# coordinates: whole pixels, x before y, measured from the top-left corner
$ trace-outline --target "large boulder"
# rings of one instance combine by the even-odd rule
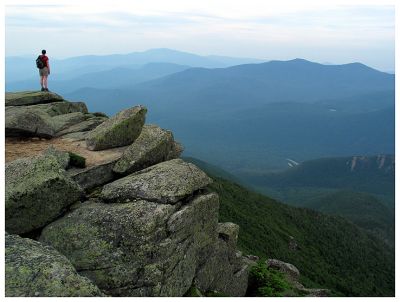
[[[110,204],[87,202],[72,212],[46,227],[42,232],[40,241],[50,244],[70,259],[76,269],[83,275],[89,278],[108,294],[119,296],[131,296],[137,288],[155,286],[156,280],[146,280],[152,268],[151,263],[155,261],[160,248],[156,243],[166,236],[165,224],[169,217],[176,209],[171,205],[165,205],[139,200],[135,203],[117,204]]]
[[[50,153],[52,152],[47,152],[34,158],[22,158],[6,164],[5,173],[5,204],[6,230],[10,233],[23,234],[42,227],[49,223],[58,217],[68,206],[81,199],[83,195],[82,189],[71,179],[66,174],[64,169],[65,165],[65,158]]]
[[[186,205],[181,208],[171,216],[167,224],[167,229],[170,236],[161,243],[166,248],[164,260],[168,267],[173,268],[165,271],[166,275],[160,293],[161,296],[181,296],[185,294],[190,287],[198,269],[201,264],[208,260],[218,239],[217,226],[218,228],[218,218],[219,200],[218,195],[214,193],[200,195],[194,198]]]
[[[174,139],[171,131],[164,130],[155,125],[144,125],[144,126],[140,135],[125,151],[120,160],[115,165],[113,169],[116,173],[127,175],[131,173],[148,167],[168,159],[168,157],[174,146]]]
[[[22,238],[16,235],[10,235],[6,234],[5,245],[5,295],[8,297],[59,297],[82,296],[104,296],[104,294],[92,283],[86,278],[78,275],[76,271],[68,259],[52,248],[30,239]]]
[[[41,113],[28,110],[19,110],[19,108],[13,107],[7,107],[5,113],[5,133],[6,137],[34,136],[46,138],[50,138],[54,136],[55,132],[50,117],[46,114]]]
[[[268,259],[266,262],[267,267],[269,267],[273,269],[278,270],[288,276],[291,280],[296,281],[298,281],[300,274],[300,273],[297,267],[290,263],[287,263],[277,259]]]
[[[150,167],[134,173],[104,186],[100,197],[107,202],[121,202],[132,201],[136,199],[144,199],[156,202],[173,204],[190,195],[194,192],[210,184],[212,181],[204,172],[194,165],[186,162],[181,159],[173,159]]]
[[[87,148],[90,150],[102,150],[117,147],[130,145],[140,134],[145,121],[145,117],[147,110],[144,106],[137,106],[132,108],[124,110],[102,123],[89,133],[86,139]]]
[[[50,103],[57,102],[61,102],[65,100],[62,97],[52,92],[29,91],[21,91],[23,92],[9,93],[5,93],[5,106],[22,106],[40,104]]]
[[[40,241],[52,245],[69,259],[80,274],[87,277],[106,293],[115,296],[181,296],[189,289],[196,272],[199,263],[204,260],[217,239],[218,203],[218,196],[214,193],[195,197],[183,206],[178,205],[162,204],[141,200],[128,203],[113,203],[109,204],[90,202],[86,202],[76,209],[43,229]]]

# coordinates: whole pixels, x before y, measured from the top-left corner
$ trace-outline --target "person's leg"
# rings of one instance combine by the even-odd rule
[[[46,90],[48,87],[47,80],[47,76],[43,76],[43,86]]]
[[[40,76],[40,84],[43,92],[44,86],[44,76]]]

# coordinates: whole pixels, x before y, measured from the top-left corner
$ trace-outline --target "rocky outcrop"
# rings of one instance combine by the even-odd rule
[[[117,147],[130,145],[140,134],[145,121],[145,117],[147,110],[144,106],[136,106],[122,111],[98,126],[93,130],[89,134],[86,138],[87,148],[90,150],[102,150]]]
[[[165,162],[163,162],[127,176],[104,186],[100,197],[107,202],[128,202],[141,198],[152,201],[163,203],[175,204],[181,199],[188,196],[197,190],[211,183],[211,179],[201,170],[194,165],[186,162],[180,159],[176,159]]]
[[[66,255],[81,274],[89,278],[107,293],[116,296],[182,296],[191,285],[199,259],[203,255],[205,247],[216,239],[215,232],[217,217],[215,211],[218,206],[218,200],[215,194],[196,197],[179,211],[177,206],[139,200],[135,202],[106,204],[102,203],[86,203],[70,214],[45,228],[39,240],[49,243]]]
[[[54,136],[55,132],[52,126],[50,118],[45,114],[29,110],[21,110],[15,107],[11,107],[10,109],[6,108],[5,115],[5,130],[6,136],[34,136],[46,138],[50,138]]]
[[[6,234],[5,247],[5,293],[6,297],[55,297],[88,296],[103,296],[104,294],[92,283],[86,278],[79,275],[68,259],[60,254],[54,249],[50,247],[33,240],[13,235]]]
[[[112,170],[115,164],[115,160],[103,163],[93,166],[81,169],[76,168],[68,170],[68,175],[85,190],[89,190],[100,186],[108,183],[114,180],[115,176]]]
[[[237,237],[239,229],[239,226],[232,223],[219,223],[217,230],[219,237],[207,256],[207,260],[199,267],[193,284],[204,293],[206,292],[215,291],[230,295],[231,296],[244,296],[247,289],[247,285],[248,273],[250,268],[249,264],[240,252],[236,251]],[[216,272],[215,268],[219,268]]]
[[[9,233],[20,234],[30,232],[44,226],[54,220],[65,210],[67,206],[81,199],[83,194],[82,189],[66,175],[64,168],[66,159],[48,152],[35,158],[18,159],[6,165],[5,174],[6,179],[5,200],[6,229]]]
[[[61,101],[59,102],[27,106],[7,106],[5,112],[5,128],[6,136],[12,136],[16,137],[23,136],[33,136],[47,138],[55,137],[58,131],[76,122],[83,121],[86,117],[87,109],[85,104],[80,102],[72,103],[74,102]]]
[[[213,181],[197,167],[178,158],[183,150],[182,146],[174,140],[171,132],[154,125],[144,125],[146,108],[139,106],[126,110],[109,119],[103,116],[87,113],[85,104],[63,102],[18,107],[9,106],[10,112],[30,112],[40,117],[51,130],[49,136],[59,136],[49,141],[57,142],[56,146],[69,144],[74,153],[86,156],[87,168],[71,167],[68,153],[58,151],[52,148],[35,157],[18,159],[6,165],[6,228],[9,232],[31,237],[41,242],[23,239],[38,245],[33,250],[34,263],[47,279],[53,280],[42,266],[57,268],[60,275],[54,273],[54,290],[51,283],[45,288],[40,279],[27,285],[24,289],[13,291],[14,277],[6,284],[9,295],[78,296],[107,294],[113,296],[183,296],[193,286],[205,291],[216,291],[232,296],[243,296],[246,291],[249,268],[248,262],[237,249],[238,226],[231,223],[218,224],[219,199],[217,194],[208,191],[207,186]],[[57,254],[50,246],[64,256],[74,268],[66,273],[63,265],[58,264]],[[25,270],[23,261],[13,261],[13,273],[8,276],[18,276]],[[28,135],[39,135],[37,130],[30,131]],[[7,253],[14,255],[18,250],[12,249]],[[35,256],[41,253],[52,256],[47,257]],[[76,287],[71,287],[68,280],[72,280]],[[64,284],[68,289],[62,288],[57,282]],[[77,281],[70,276],[82,278]]]
[[[171,131],[164,130],[155,125],[145,125],[142,130],[140,135],[126,150],[119,161],[115,165],[113,169],[114,172],[126,175],[139,170],[143,169],[160,162],[177,157],[179,157],[180,153],[174,154],[171,157],[172,150],[175,148],[173,135]]]
[[[86,119],[80,122],[70,125],[67,127],[57,132],[57,136],[63,136],[71,133],[82,132],[90,131],[92,130],[102,123],[108,119],[104,117],[97,117],[90,114],[89,114]]]
[[[268,259],[266,262],[267,267],[272,269],[277,270],[284,274],[287,280],[291,285],[295,289],[303,295],[311,297],[326,297],[330,296],[330,291],[327,289],[306,288],[299,282],[300,274],[299,270],[292,264],[288,263],[275,259]]]
[[[5,106],[23,106],[39,104],[51,103],[56,102],[61,102],[65,100],[62,97],[54,93],[50,92],[45,93],[33,91],[23,91],[25,92],[11,93],[5,93]]]

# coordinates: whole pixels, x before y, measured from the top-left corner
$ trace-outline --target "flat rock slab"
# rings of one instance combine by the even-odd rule
[[[14,137],[25,136],[50,138],[54,136],[57,131],[75,121],[76,122],[82,121],[82,117],[84,117],[87,112],[86,104],[78,102],[76,103],[63,101],[55,103],[34,105],[30,106],[7,106],[5,112],[5,131],[7,137]]]
[[[5,106],[22,106],[40,104],[50,103],[57,102],[61,102],[65,100],[62,97],[52,92],[29,91],[21,91],[23,92],[9,93],[5,93]]]
[[[101,150],[124,146],[130,145],[140,134],[145,121],[145,116],[147,112],[146,108],[142,106],[135,106],[135,107],[121,111],[95,128],[95,129],[90,132],[86,139],[87,147],[90,150]]]
[[[104,294],[88,279],[79,275],[68,259],[51,247],[44,245],[39,242],[29,239],[7,234],[5,242],[5,293],[6,297],[61,297],[84,296],[104,296]]]
[[[102,123],[108,119],[104,117],[102,117],[90,116],[90,117],[82,121],[69,126],[69,127],[65,128],[62,130],[57,132],[55,136],[63,136],[67,134],[71,134],[76,133],[91,131],[92,130]],[[84,140],[86,137],[81,138]]]
[[[186,162],[181,159],[174,159],[169,161],[163,162],[127,176],[104,186],[100,197],[107,202],[122,202],[131,201],[137,199],[143,199],[160,203],[166,203],[175,204],[180,200],[190,195],[195,191],[209,185],[212,181],[204,172],[194,165]]]
[[[126,147],[115,148],[107,150],[93,152],[87,149],[85,141],[79,140],[75,140],[71,138],[56,138],[50,139],[28,138],[24,139],[18,138],[6,138],[5,144],[6,158],[6,162],[9,162],[19,158],[29,157],[33,157],[41,153],[51,146],[61,151],[67,151],[75,153],[86,158],[86,167],[91,167],[108,163],[112,161],[115,161],[121,157]]]
[[[69,169],[67,172],[70,177],[76,182],[85,190],[89,190],[105,184],[110,182],[116,178],[113,170],[116,160],[109,161],[111,162],[97,163],[96,165],[81,169],[77,168]]]

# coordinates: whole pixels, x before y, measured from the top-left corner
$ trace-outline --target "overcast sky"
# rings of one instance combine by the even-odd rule
[[[361,5],[359,0],[350,5],[341,5],[339,1],[321,1],[324,5],[299,1],[288,4],[287,0],[276,1],[279,5],[257,0],[233,1],[220,0],[216,1],[178,1],[174,0],[162,1],[122,1],[118,0],[106,1],[70,0],[34,1],[44,5],[29,5],[32,1],[12,0],[6,5],[5,12],[6,56],[35,55],[42,49],[47,49],[50,56],[54,58],[62,58],[87,54],[101,54],[126,53],[154,48],[169,48],[204,55],[220,55],[258,58],[268,60],[302,58],[319,62],[339,63],[360,62],[381,70],[394,70],[395,20],[395,6],[385,5]]]

